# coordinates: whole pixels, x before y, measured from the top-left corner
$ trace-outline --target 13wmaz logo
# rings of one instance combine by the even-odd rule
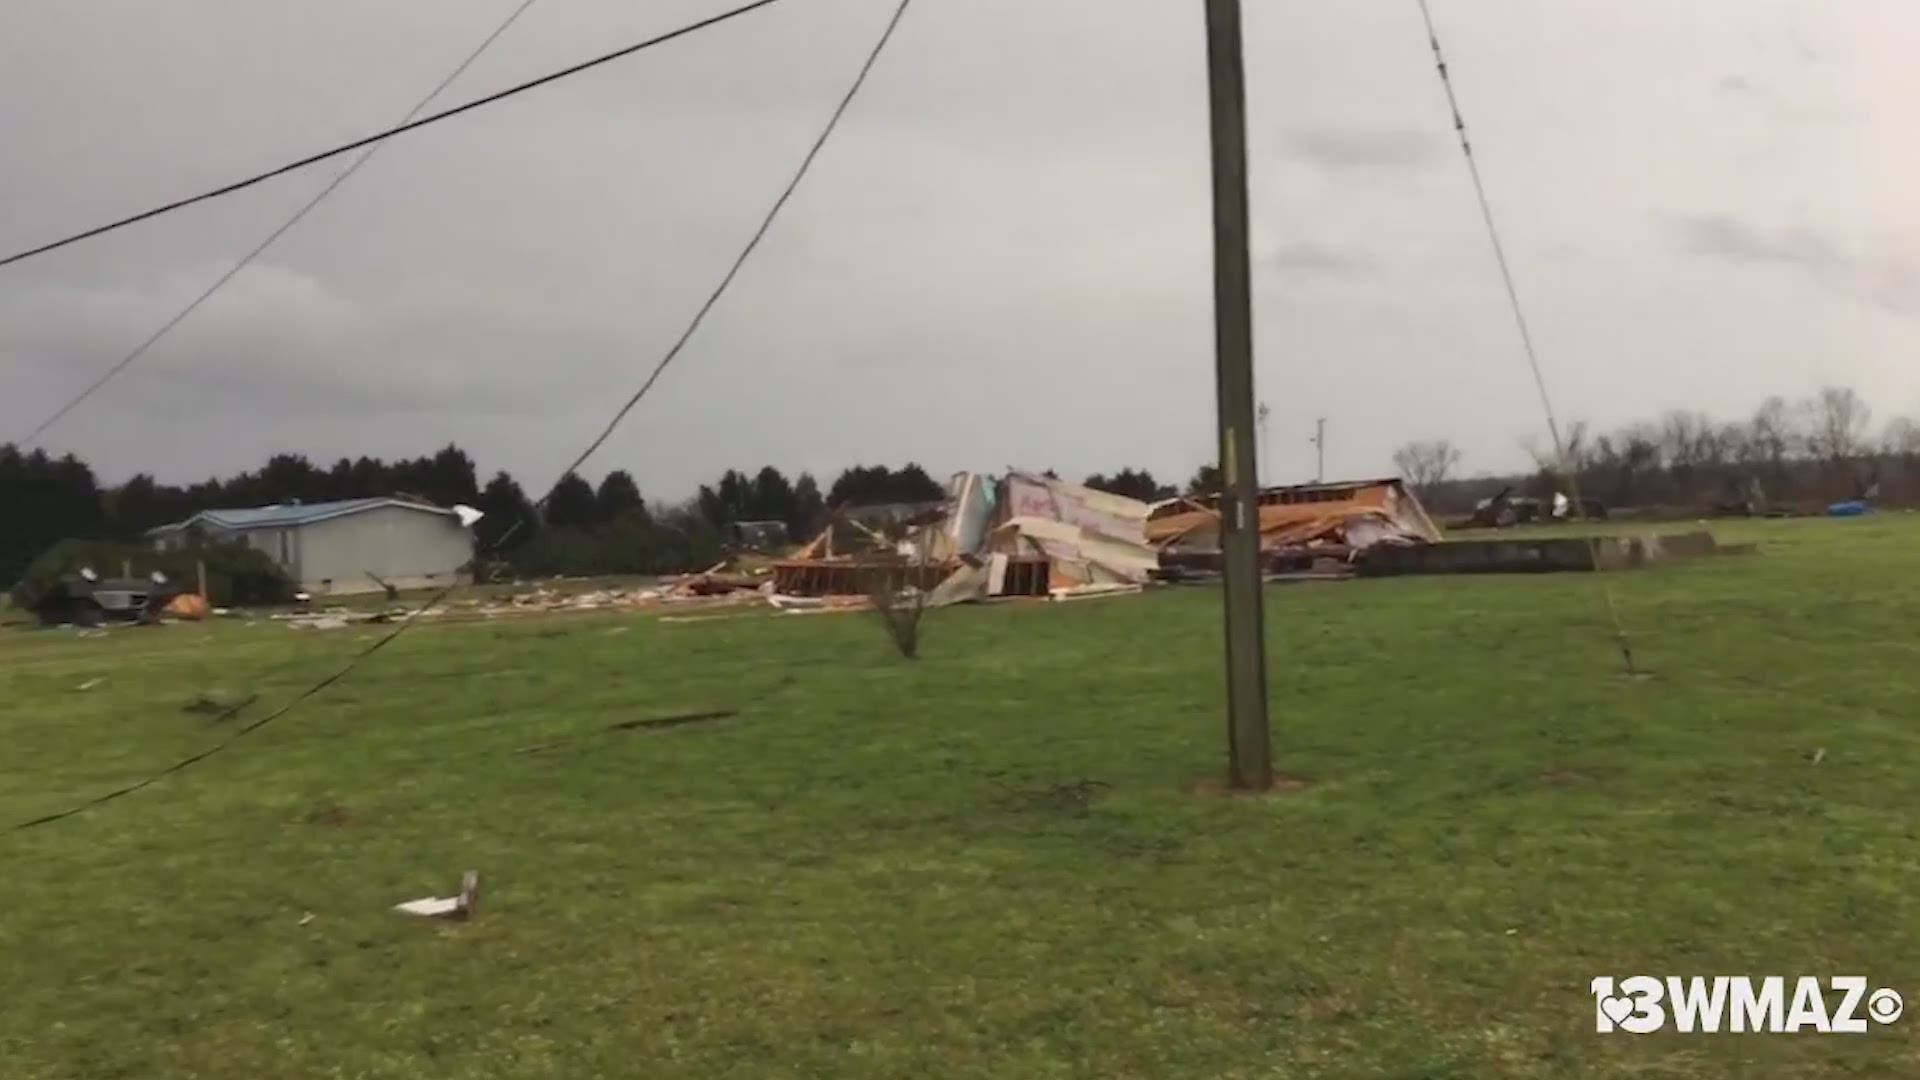
[[[1905,1008],[1900,993],[1885,987],[1870,992],[1864,976],[1799,977],[1791,982],[1781,976],[1656,977],[1636,974],[1617,983],[1609,976],[1595,977],[1589,986],[1595,1001],[1596,1030],[1600,1033],[1646,1034],[1661,1030],[1671,1021],[1676,1032],[1709,1034],[1723,1032],[1863,1034],[1869,1030],[1869,1022],[1885,1025],[1897,1022]]]

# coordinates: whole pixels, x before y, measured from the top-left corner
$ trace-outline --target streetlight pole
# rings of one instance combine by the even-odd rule
[[[1230,785],[1237,789],[1268,790],[1273,780],[1268,715],[1259,550],[1258,486],[1253,376],[1248,171],[1241,0],[1206,0],[1208,39],[1214,221],[1217,406],[1223,486],[1220,504],[1224,580]]]

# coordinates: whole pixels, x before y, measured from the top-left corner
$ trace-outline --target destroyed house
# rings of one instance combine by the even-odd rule
[[[1415,544],[1439,542],[1442,534],[1414,493],[1399,478],[1327,484],[1314,484],[1266,488],[1258,494],[1260,545],[1263,551],[1316,548],[1343,555],[1381,542]],[[1206,495],[1171,500],[1154,506],[1146,525],[1147,540],[1163,551],[1219,550],[1219,495]]]
[[[202,511],[191,518],[148,531],[148,539],[160,551],[189,547],[197,537],[212,542],[241,542],[266,554],[302,589],[318,594],[343,594],[379,591],[384,587],[424,588],[466,579],[473,557],[473,537],[462,513],[420,500],[386,497],[330,502]]]
[[[933,502],[857,508],[838,513],[830,526],[794,556],[775,565],[775,585],[779,592],[796,595],[831,595],[863,592],[876,580],[934,591],[942,597],[1032,595],[1089,586],[1139,585],[1158,563],[1153,552],[1144,545],[1142,533],[1147,511],[1145,503],[1032,474],[1012,472],[1000,478],[965,472],[952,477],[949,499]]]

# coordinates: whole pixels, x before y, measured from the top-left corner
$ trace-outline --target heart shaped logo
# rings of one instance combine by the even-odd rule
[[[1631,997],[1604,997],[1600,1003],[1601,1010],[1616,1026],[1622,1023],[1635,1012],[1634,1002]]]

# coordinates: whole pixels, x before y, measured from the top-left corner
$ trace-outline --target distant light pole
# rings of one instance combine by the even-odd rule
[[[1207,18],[1214,223],[1217,412],[1222,490],[1220,502],[1225,617],[1230,786],[1237,789],[1268,790],[1273,781],[1268,714],[1259,543],[1257,456],[1255,438],[1245,83],[1240,0],[1206,0]]]
[[[1319,418],[1316,423],[1316,434],[1311,440],[1316,448],[1316,464],[1315,483],[1324,483],[1325,439],[1326,422],[1325,418]]]

